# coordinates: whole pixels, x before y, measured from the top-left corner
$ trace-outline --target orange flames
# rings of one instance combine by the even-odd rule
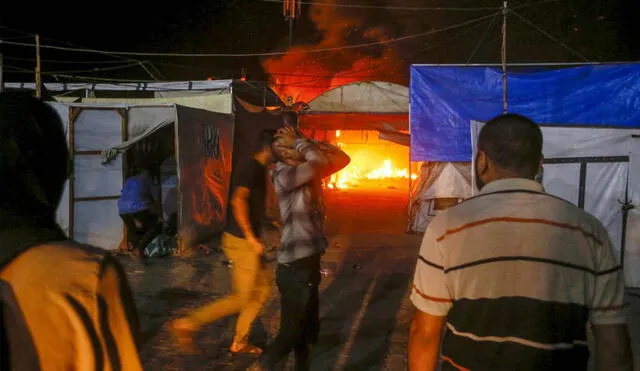
[[[328,90],[349,83],[366,80],[382,80],[404,84],[399,54],[392,46],[388,45],[351,49],[344,49],[319,53],[308,53],[309,50],[342,47],[357,43],[385,41],[389,38],[387,30],[380,27],[367,27],[365,21],[352,13],[348,15],[338,7],[311,5],[310,10],[310,17],[318,31],[322,33],[322,40],[316,44],[299,45],[291,47],[286,55],[266,59],[262,61],[263,68],[270,77],[276,91],[285,102],[289,96],[295,102],[299,101],[308,102]],[[328,4],[335,3],[335,0],[328,0]]]
[[[379,187],[379,183],[367,183],[367,181],[386,180],[417,179],[417,174],[409,172],[409,168],[400,168],[395,166],[396,162],[400,162],[408,160],[408,149],[394,144],[384,144],[385,147],[392,146],[393,151],[388,150],[384,153],[375,150],[375,143],[362,145],[357,143],[347,144],[338,141],[337,145],[343,149],[351,157],[351,161],[349,165],[338,173],[332,175],[324,186],[330,189],[344,189],[371,184]],[[342,132],[338,129],[335,133],[336,141],[342,136]],[[398,159],[395,162],[391,157]]]

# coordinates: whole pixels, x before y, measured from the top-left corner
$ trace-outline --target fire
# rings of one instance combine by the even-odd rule
[[[351,163],[338,173],[332,175],[325,185],[328,189],[346,189],[369,184],[379,186],[375,181],[386,180],[417,179],[417,174],[410,172],[408,168],[397,167],[394,159],[408,158],[408,149],[393,144],[381,143],[363,133],[348,131],[344,134],[339,129],[335,133],[335,140],[350,140],[349,144],[338,141],[337,145],[350,155]],[[384,146],[384,152],[375,148],[380,145]]]
[[[406,168],[395,168],[391,159],[385,159],[380,167],[370,170],[365,173],[362,172],[357,164],[352,163],[340,172],[333,174],[328,182],[327,181],[326,187],[330,189],[345,189],[360,185],[367,180],[403,179],[409,179],[409,170]],[[411,179],[413,180],[417,179],[417,174],[411,172]]]
[[[376,42],[389,40],[391,30],[380,27],[370,27],[364,18],[364,14],[333,7],[314,4],[309,9],[309,17],[323,38],[315,44],[301,44],[290,47],[287,54],[262,60],[262,66],[269,76],[274,89],[286,103],[289,96],[295,102],[300,101],[307,102],[333,88],[350,83],[375,79],[398,83],[407,83],[402,71],[400,54],[391,43],[375,47],[353,49],[346,48],[321,54],[308,52],[309,50],[342,47],[357,43]],[[336,0],[328,0],[322,3],[328,5],[336,2]]]

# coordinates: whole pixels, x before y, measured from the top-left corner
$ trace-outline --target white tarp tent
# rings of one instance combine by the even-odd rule
[[[408,130],[409,96],[409,91],[408,87],[392,83],[379,81],[361,81],[340,86],[327,91],[310,101],[306,107],[300,113],[300,127],[304,129],[337,130],[378,130],[382,129],[403,130]]]
[[[50,103],[61,117],[73,156],[74,174],[67,183],[63,196],[57,211],[57,220],[65,234],[82,242],[109,249],[117,249],[122,237],[122,223],[118,214],[117,203],[123,183],[124,171],[122,156],[103,166],[102,150],[115,146],[154,128],[176,120],[176,106],[153,106],[76,104]]]
[[[627,286],[640,287],[640,210],[634,209],[628,210],[628,219],[625,226],[625,206],[640,205],[640,129],[599,127],[559,126],[541,126],[544,138],[543,152],[545,157],[543,184],[547,192],[573,203],[598,218],[608,230],[619,262],[624,265],[625,278]],[[478,135],[483,123],[473,121],[471,125],[472,148],[475,154]]]
[[[461,200],[470,197],[472,194],[470,163],[430,162],[426,162],[422,164],[416,181],[412,183],[411,195],[409,209],[409,231],[414,232],[424,232],[431,221],[440,211],[436,200],[443,199],[456,199]]]

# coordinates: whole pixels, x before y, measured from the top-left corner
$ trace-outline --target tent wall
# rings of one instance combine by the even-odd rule
[[[392,113],[407,113],[409,102],[409,91],[407,87],[392,83],[377,81],[363,81],[344,85],[337,87],[326,92],[315,98],[309,102],[309,108],[311,112],[331,112],[336,113],[340,112],[367,113],[375,113],[379,112]]]
[[[117,203],[123,183],[123,162],[120,157],[106,166],[101,165],[101,150],[127,140],[126,127],[127,115],[126,108],[116,108],[81,106],[69,106],[69,143],[73,157],[73,175],[68,183],[68,199],[69,221],[67,230],[69,237],[85,243],[109,249],[116,249],[122,239],[122,223],[118,214]]]
[[[117,203],[123,183],[125,167],[122,156],[118,156],[105,165],[102,164],[102,153],[104,149],[119,145],[134,133],[139,133],[155,126],[169,119],[175,120],[175,107],[162,106],[158,107],[117,105],[113,106],[77,104],[50,103],[61,119],[65,128],[70,149],[73,156],[73,175],[67,183],[57,211],[57,221],[67,235],[83,243],[87,243],[107,249],[117,249],[123,237],[122,223],[118,214]]]
[[[68,181],[64,189],[56,215],[56,220],[60,227],[66,235],[68,235],[69,229],[69,194]],[[60,103],[49,103],[59,116],[64,127],[67,139],[67,143],[69,143],[69,105]]]
[[[147,105],[151,106],[166,105],[178,105],[215,112],[226,113],[231,113],[232,107],[232,94],[210,94],[208,95],[186,96],[179,96],[156,98],[83,98],[81,103],[92,104],[101,104],[112,105],[116,104],[139,105]]]
[[[438,212],[435,208],[435,200],[442,198],[451,198],[464,199],[472,196],[472,187],[470,163],[425,162],[421,167],[418,178],[413,184],[411,191],[411,203],[409,207],[409,231],[416,233],[424,232],[432,219],[436,216]]]
[[[409,129],[407,113],[347,113],[337,112],[339,113],[325,112],[321,113],[317,112],[300,112],[300,129],[306,129],[329,130],[370,130],[383,129],[386,124],[396,130],[405,131]]]
[[[640,261],[638,253],[639,237],[632,232],[640,227],[634,214],[624,225],[623,203],[639,204],[640,199],[634,189],[638,189],[631,181],[640,177],[640,165],[635,161],[631,162],[630,152],[636,143],[633,135],[640,134],[640,129],[621,129],[609,128],[542,126],[544,141],[543,152],[545,156],[543,183],[546,191],[573,203],[598,218],[608,230],[618,261],[624,263],[626,283],[630,286],[640,286],[640,281],[637,273],[640,269]],[[472,122],[471,129],[474,151],[479,132],[483,124],[478,122]]]
[[[234,137],[234,121],[231,115],[178,106],[176,109],[177,115],[176,136],[177,140],[177,160],[179,168],[180,196],[180,225],[196,225],[196,233],[215,233],[221,231],[225,224],[228,205],[228,197],[233,157],[232,153]]]
[[[508,76],[508,102],[509,112],[525,114],[538,123],[567,125],[616,125],[626,127],[636,127],[640,125],[640,95],[636,87],[640,85],[640,64],[617,64],[613,65],[593,65],[551,70],[533,67],[525,68],[510,68]],[[502,71],[497,67],[426,66],[414,65],[411,69],[410,100],[412,161],[471,161],[471,152],[469,125],[470,120],[487,120],[503,112]]]

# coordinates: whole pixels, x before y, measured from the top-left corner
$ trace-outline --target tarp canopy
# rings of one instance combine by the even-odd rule
[[[324,130],[375,130],[387,124],[398,130],[408,130],[409,91],[407,87],[392,83],[377,81],[363,81],[344,85],[330,90],[310,101],[308,110],[300,112],[300,127],[305,129],[312,128]]]
[[[526,115],[541,124],[640,127],[640,64],[603,64],[554,69],[545,69],[538,67],[510,67],[507,78],[508,112]],[[414,64],[411,68],[410,94],[411,98],[411,160],[416,161],[440,161],[445,162],[470,161],[472,152],[469,124],[472,120],[486,121],[503,112],[503,93],[502,72],[499,67],[430,66]]]

